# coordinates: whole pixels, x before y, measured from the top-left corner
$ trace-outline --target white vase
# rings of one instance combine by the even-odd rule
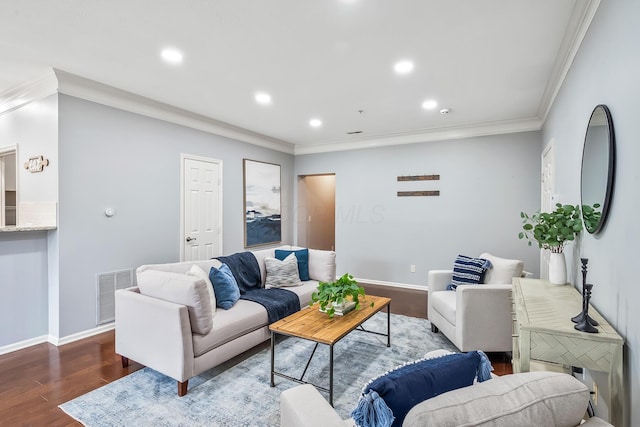
[[[567,275],[566,262],[565,258],[564,253],[551,253],[549,265],[549,280],[551,284],[559,285],[563,285],[567,283]]]

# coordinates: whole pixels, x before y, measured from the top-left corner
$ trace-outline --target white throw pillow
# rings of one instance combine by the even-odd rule
[[[500,258],[487,253],[482,253],[479,258],[488,259],[492,264],[492,268],[485,271],[484,284],[512,284],[512,277],[521,277],[524,266],[523,261],[519,260]]]
[[[266,277],[265,288],[278,287],[290,287],[303,285],[299,276],[298,267],[298,263],[294,253],[290,253],[285,259],[281,261],[275,258],[269,257],[265,257]]]
[[[147,270],[137,274],[137,283],[140,290],[141,294],[161,299],[167,301],[187,306],[189,315],[192,332],[200,334],[207,334],[212,329],[213,323],[213,318],[209,295],[206,288],[208,286],[204,279],[194,277],[184,274],[152,270]]]
[[[193,264],[187,273],[188,275],[199,278],[204,279],[207,286],[207,290],[209,294],[211,309],[212,307],[212,315],[215,315],[216,307],[216,300],[214,291],[213,286],[209,277],[209,274],[197,265]]]

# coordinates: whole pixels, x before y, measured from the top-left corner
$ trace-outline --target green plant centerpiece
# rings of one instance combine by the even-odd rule
[[[579,205],[563,205],[557,202],[555,211],[547,213],[546,212],[529,215],[523,212],[520,213],[523,223],[523,231],[518,234],[519,239],[526,239],[530,247],[532,243],[532,239],[536,241],[540,249],[547,249],[554,253],[563,253],[564,246],[567,242],[575,240],[576,236],[581,232],[583,227],[582,223],[581,212]],[[586,223],[595,223],[600,216],[599,207],[599,203],[592,206],[583,206],[582,214]]]
[[[355,304],[354,309],[359,309],[360,305],[360,298],[365,296],[365,291],[363,287],[359,286],[352,276],[347,273],[333,282],[320,282],[316,291],[312,293],[310,306],[317,302],[321,310],[326,312],[330,318],[336,314],[336,307],[353,300]]]

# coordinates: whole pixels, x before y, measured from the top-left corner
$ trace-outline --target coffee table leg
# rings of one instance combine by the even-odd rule
[[[331,344],[330,347],[330,358],[329,362],[330,366],[329,381],[329,402],[332,407],[333,405],[333,371],[334,357],[333,344]]]
[[[270,385],[271,387],[275,387],[274,378],[274,363],[275,343],[275,333],[271,331],[271,360],[270,381]]]
[[[388,325],[387,332],[387,347],[389,347],[391,346],[390,333],[390,304],[391,303],[387,304],[387,327]]]

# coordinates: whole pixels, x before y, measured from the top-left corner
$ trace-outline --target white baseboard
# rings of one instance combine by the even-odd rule
[[[36,345],[47,342],[48,338],[47,334],[42,336],[36,337],[26,340],[0,347],[0,355],[2,355],[33,346]]]
[[[112,322],[107,324],[99,326],[98,327],[83,331],[74,334],[59,338],[51,335],[48,336],[48,340],[52,345],[61,346],[73,342],[96,335],[102,333],[115,329],[115,324],[116,323]]]
[[[375,280],[360,278],[355,278],[356,281],[360,283],[361,282],[367,284],[383,286],[400,288],[416,290],[427,292],[428,288],[426,285],[405,284],[403,283],[390,282]]]
[[[0,348],[0,355],[2,355],[27,348],[36,345],[43,343],[48,342],[56,346],[60,346],[89,337],[115,329],[115,323],[112,322],[107,324],[60,338],[50,335],[44,335],[4,346]]]

